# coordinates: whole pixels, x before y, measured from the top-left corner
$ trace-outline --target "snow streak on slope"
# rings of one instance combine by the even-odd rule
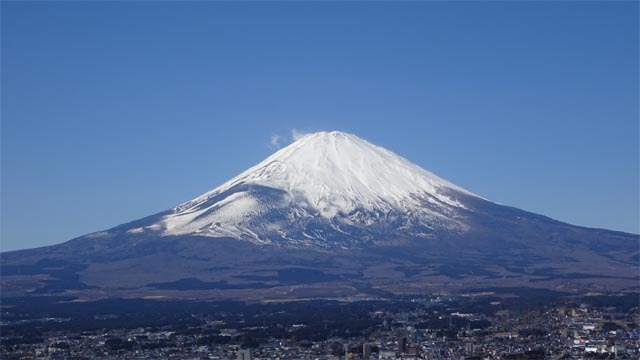
[[[374,145],[353,135],[340,132],[320,132],[307,135],[276,153],[217,188],[177,207],[159,222],[145,228],[162,231],[164,235],[181,235],[192,234],[246,238],[262,243],[271,241],[274,236],[292,240],[291,235],[312,239],[323,236],[309,234],[303,229],[291,230],[290,226],[308,227],[312,218],[324,222],[335,231],[344,232],[344,226],[362,228],[394,219],[399,227],[416,226],[431,228],[435,225],[461,229],[465,226],[453,217],[454,210],[464,208],[463,204],[449,196],[451,190],[471,196],[475,195],[427,171],[405,159],[383,148]],[[274,192],[268,195],[255,189],[270,189]]]

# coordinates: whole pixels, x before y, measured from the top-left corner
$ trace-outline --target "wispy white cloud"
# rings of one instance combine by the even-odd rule
[[[281,138],[281,136],[277,134],[272,134],[270,138],[270,147],[273,148],[280,148],[281,144],[280,142]]]
[[[292,127],[290,137],[284,136],[274,133],[270,137],[268,147],[271,149],[278,149],[289,144],[291,142],[296,141],[308,134]]]
[[[291,136],[294,142],[306,135],[306,133],[301,131],[294,128],[291,131]]]

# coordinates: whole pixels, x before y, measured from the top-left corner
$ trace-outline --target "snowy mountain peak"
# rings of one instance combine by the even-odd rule
[[[380,203],[392,205],[407,199],[412,194],[424,192],[437,195],[439,189],[444,187],[473,195],[469,192],[427,171],[415,164],[381,147],[372,144],[354,135],[337,131],[308,134],[212,191],[194,200],[196,203],[210,196],[240,183],[247,184],[251,183],[284,190],[295,195],[301,195],[323,214],[329,216],[337,210],[349,211],[357,207],[371,208]],[[448,201],[444,197],[440,200]]]
[[[384,222],[393,221],[405,227],[416,227],[430,229],[437,225],[460,230],[466,226],[453,217],[454,209],[465,208],[452,194],[475,195],[447,181],[394,153],[351,134],[337,131],[308,134],[218,187],[175,208],[158,223],[133,231],[160,230],[166,235],[181,235],[190,234],[244,238],[261,243],[271,243],[274,237],[295,241],[297,236],[311,241],[326,237],[326,229],[312,235],[309,224],[324,223],[337,232],[343,232],[345,226],[357,228],[365,232],[370,226],[385,226]],[[294,232],[291,228],[294,223],[299,225]]]

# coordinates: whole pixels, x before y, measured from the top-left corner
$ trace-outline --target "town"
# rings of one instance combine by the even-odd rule
[[[225,302],[209,304],[199,303],[178,312],[179,303],[114,303],[104,308],[119,309],[108,314],[104,311],[90,315],[83,310],[62,308],[50,317],[30,317],[3,308],[1,351],[2,359],[89,359],[93,358],[138,359],[386,359],[638,359],[640,355],[640,317],[637,294],[556,299],[545,304],[524,301],[517,297],[497,297],[491,292],[461,295],[440,295],[401,298],[390,300],[328,301],[252,304]],[[133,304],[135,314],[120,310]],[[138,307],[144,307],[149,311],[139,311]]]

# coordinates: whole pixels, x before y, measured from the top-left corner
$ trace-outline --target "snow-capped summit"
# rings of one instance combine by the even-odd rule
[[[447,203],[454,204],[451,199],[437,192],[439,188],[449,188],[470,194],[469,192],[423,169],[417,165],[381,147],[372,144],[354,135],[338,131],[310,133],[270,156],[260,163],[244,172],[217,188],[181,206],[182,209],[193,206],[204,201],[214,195],[239,184],[255,184],[283,190],[296,197],[306,201],[324,217],[331,218],[339,211],[349,212],[357,208],[371,210],[398,207],[410,200],[412,195],[426,192]]]
[[[400,156],[349,133],[333,131],[308,134],[218,187],[192,200],[179,205],[157,222],[140,228],[133,228],[130,232],[158,231],[165,235],[192,235],[242,238],[258,243],[274,243],[292,245],[303,243],[326,246],[325,242],[339,234],[349,233],[352,240],[363,241],[374,239],[369,230],[375,229],[379,235],[382,227],[388,234],[398,230],[411,231],[412,235],[428,237],[431,230],[442,227],[455,231],[464,231],[466,225],[457,217],[455,209],[464,208],[457,195],[477,196],[441,178]]]

